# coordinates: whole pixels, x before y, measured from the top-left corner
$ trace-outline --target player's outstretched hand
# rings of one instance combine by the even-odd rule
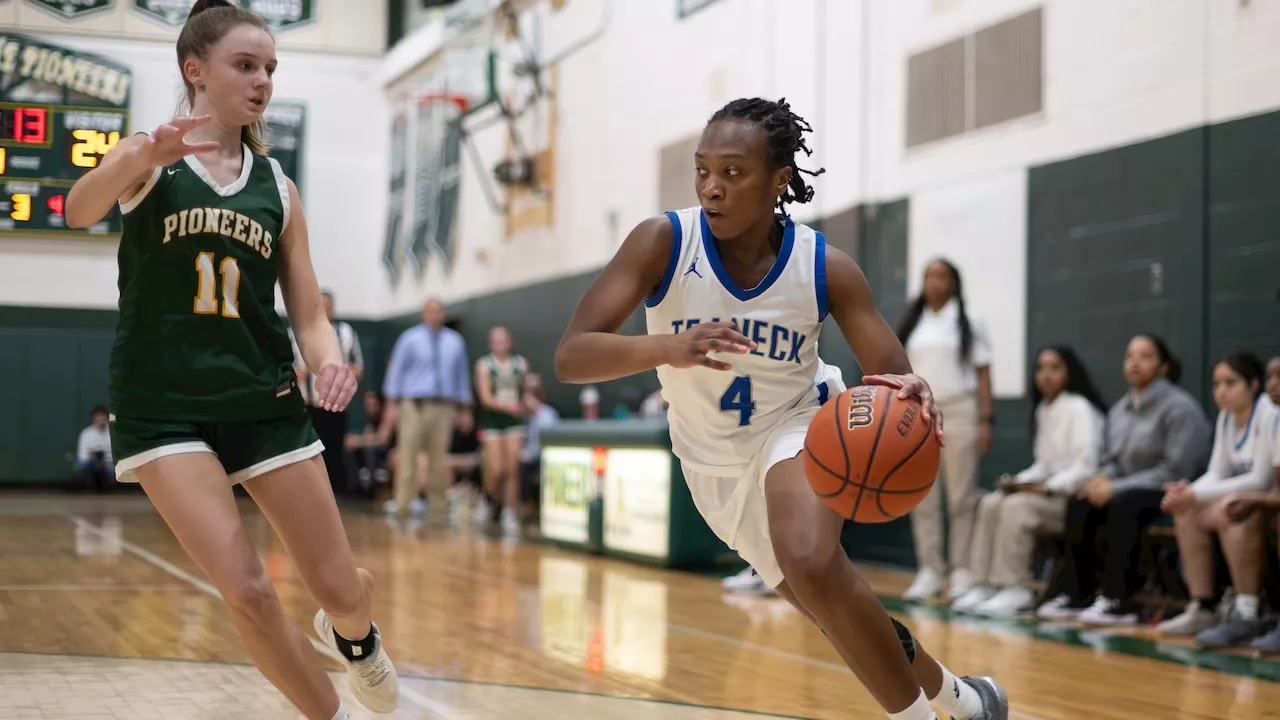
[[[212,141],[190,143],[186,141],[185,136],[191,130],[210,121],[209,115],[195,117],[185,116],[176,117],[158,127],[147,138],[147,142],[143,145],[144,153],[150,167],[162,167],[170,165],[190,154],[216,151],[220,146],[218,142]]]
[[[868,385],[881,385],[898,390],[897,397],[901,399],[914,398],[919,402],[926,418],[935,425],[935,431],[940,445],[944,445],[942,412],[935,404],[931,389],[927,382],[921,377],[913,373],[906,374],[892,374],[868,375],[863,377],[862,382]]]
[[[728,363],[708,357],[709,352],[723,352],[737,354],[743,354],[756,347],[755,343],[740,333],[735,323],[728,322],[709,322],[698,324],[674,336],[665,364],[678,368],[701,366],[719,370],[731,370],[732,366]]]
[[[346,409],[354,395],[358,386],[358,382],[352,369],[345,364],[329,363],[324,366],[316,378],[315,388],[319,406],[327,411],[340,412]]]

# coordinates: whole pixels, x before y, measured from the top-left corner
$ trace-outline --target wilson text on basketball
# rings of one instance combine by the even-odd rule
[[[874,417],[874,405],[876,397],[874,389],[866,387],[859,387],[851,390],[848,408],[848,428],[851,430],[857,427],[862,427],[872,424]]]

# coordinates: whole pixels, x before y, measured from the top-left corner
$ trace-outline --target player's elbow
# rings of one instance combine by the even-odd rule
[[[69,228],[78,229],[83,229],[92,225],[100,219],[94,217],[91,209],[85,207],[83,203],[73,202],[69,197],[64,207],[64,222]]]
[[[557,348],[554,360],[554,370],[557,381],[563,383],[573,383],[582,382],[580,374],[573,361],[571,348],[566,348],[566,343],[561,343]]]

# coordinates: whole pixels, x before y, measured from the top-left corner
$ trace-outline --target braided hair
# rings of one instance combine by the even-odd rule
[[[778,201],[778,209],[786,216],[786,204],[791,203],[808,203],[812,198],[815,190],[805,180],[803,175],[817,176],[825,172],[824,167],[814,171],[802,169],[796,163],[796,151],[802,151],[807,155],[813,155],[803,136],[807,132],[812,132],[812,127],[801,117],[793,112],[784,97],[777,102],[760,98],[741,98],[730,102],[713,115],[707,124],[730,118],[743,120],[760,128],[766,134],[767,162],[772,171],[784,167],[791,167],[792,173],[788,186]]]

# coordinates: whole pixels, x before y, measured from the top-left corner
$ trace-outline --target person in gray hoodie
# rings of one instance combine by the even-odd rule
[[[1131,390],[1111,407],[1107,417],[1106,446],[1101,467],[1069,503],[1065,522],[1067,547],[1057,587],[1062,593],[1042,606],[1036,614],[1045,619],[1076,619],[1085,624],[1109,626],[1136,624],[1138,617],[1132,598],[1139,580],[1135,571],[1140,538],[1146,526],[1160,517],[1164,486],[1189,477],[1198,477],[1207,466],[1212,444],[1212,427],[1200,404],[1184,389],[1177,385],[1181,372],[1180,364],[1160,337],[1144,333],[1130,339],[1123,368]],[[1106,548],[1104,557],[1095,551],[1100,533]],[[1097,576],[1101,574],[1101,593],[1097,592]]]

